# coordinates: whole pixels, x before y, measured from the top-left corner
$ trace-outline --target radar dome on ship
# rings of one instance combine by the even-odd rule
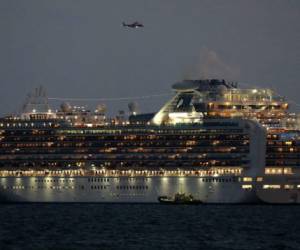
[[[67,102],[63,102],[60,107],[63,112],[70,112],[72,110],[72,106]]]
[[[217,90],[220,92],[223,92],[227,90],[226,86],[222,85],[218,85],[220,86],[217,86]]]

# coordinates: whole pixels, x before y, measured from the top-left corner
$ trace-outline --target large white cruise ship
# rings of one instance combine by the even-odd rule
[[[115,118],[106,119],[104,106],[100,104],[94,112],[65,103],[55,112],[50,109],[46,95],[41,87],[28,97],[21,115],[4,117],[0,120],[0,202],[129,202],[152,203],[159,202],[159,197],[172,197],[178,193],[185,193],[204,203],[300,203],[300,173],[298,169],[300,165],[300,134],[298,116],[288,112],[288,102],[268,89],[239,89],[235,83],[212,79],[213,80],[187,80],[173,85],[175,95],[155,114],[135,114],[134,105],[130,105],[132,113],[127,121],[123,113]]]

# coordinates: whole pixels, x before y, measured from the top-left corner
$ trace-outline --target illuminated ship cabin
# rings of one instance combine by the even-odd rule
[[[230,170],[235,169],[238,173],[244,168],[248,168],[257,160],[250,156],[251,147],[255,148],[261,141],[257,138],[260,134],[252,132],[255,123],[236,119],[218,119],[191,126],[182,124],[157,126],[153,125],[142,126],[132,125],[112,125],[93,128],[83,128],[71,126],[64,121],[54,120],[36,120],[32,121],[20,120],[0,120],[0,167],[5,170],[8,166],[13,169],[77,169],[94,167],[99,168],[126,170],[126,169],[143,170],[175,170],[179,169],[192,170],[206,170],[217,169]],[[253,130],[262,130],[258,127]]]

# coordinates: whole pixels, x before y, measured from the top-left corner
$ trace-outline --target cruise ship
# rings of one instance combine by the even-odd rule
[[[125,112],[120,112],[117,117],[107,119],[103,103],[93,111],[85,108],[63,103],[59,110],[51,110],[46,93],[42,86],[28,96],[20,114],[0,118],[0,202],[93,202],[126,203],[158,203],[158,197],[164,196],[171,197],[178,193],[191,195],[204,204],[217,203],[265,203],[296,204],[300,202],[300,118],[289,110],[289,105],[286,100],[269,89],[249,89],[239,88],[237,83],[214,79],[207,80],[186,80],[173,84],[174,96],[156,113],[138,114],[134,103],[129,104],[130,112],[127,118]]]

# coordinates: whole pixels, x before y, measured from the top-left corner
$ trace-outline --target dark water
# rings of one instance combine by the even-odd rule
[[[221,205],[187,206],[145,205],[139,204],[127,205],[115,204],[16,204],[12,205],[0,205],[0,249],[118,249],[252,249],[300,249],[300,206],[250,206],[242,205],[229,206]]]

